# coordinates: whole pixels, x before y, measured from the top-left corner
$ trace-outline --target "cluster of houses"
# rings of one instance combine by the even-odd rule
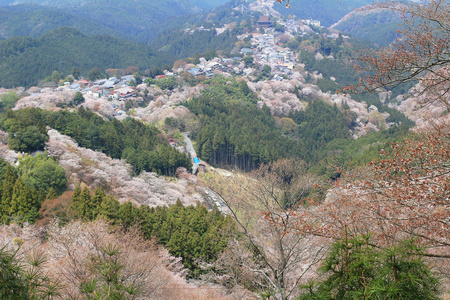
[[[274,75],[274,80],[282,80],[283,77],[290,76],[296,64],[296,55],[288,48],[284,48],[281,46],[276,44],[274,35],[270,34],[265,34],[253,33],[252,46],[253,44],[253,54],[254,62],[259,65],[262,66],[266,65],[270,66]]]
[[[195,77],[202,75],[208,77],[212,77],[216,72],[225,73],[242,74],[243,68],[239,66],[239,62],[241,59],[241,57],[225,58],[219,58],[217,57],[209,61],[207,61],[202,59],[199,64],[190,67],[187,71]]]
[[[205,28],[204,26],[199,26],[201,27],[193,28],[195,29],[187,28],[184,30],[185,35],[186,34],[191,34],[191,36],[194,32],[199,31],[211,31],[216,29]]]
[[[133,75],[127,75],[119,78],[113,77],[106,79],[102,79],[92,82],[85,79],[76,80],[72,83],[68,82],[64,82],[64,86],[56,87],[55,90],[60,91],[64,90],[75,91],[79,91],[85,94],[93,95],[95,97],[100,97],[105,96],[112,99],[117,100],[126,100],[132,97],[137,97],[137,92],[135,87],[130,86],[130,81],[134,80]]]
[[[315,26],[320,27],[320,22],[315,20],[296,20],[292,19],[284,20],[277,20],[277,23],[284,27],[284,32],[280,32],[269,30],[273,23],[269,16],[261,16],[256,23],[259,28],[264,28],[266,33],[252,33],[251,48],[245,47],[239,50],[242,56],[252,56],[254,64],[261,69],[266,65],[270,66],[274,80],[282,80],[289,77],[295,67],[297,58],[295,54],[288,48],[283,47],[283,44],[276,42],[277,38],[281,33],[292,37],[299,33],[304,35],[313,33],[313,30],[308,26]],[[129,82],[134,79],[132,75],[129,75],[118,78],[114,77],[107,79],[103,79],[93,82],[83,79],[74,81],[73,83],[65,82],[63,87],[52,87],[58,90],[67,90],[78,91],[98,97],[107,97],[113,100],[125,100],[137,96],[136,88],[130,86]],[[240,75],[249,75],[253,73],[254,68],[246,68],[240,56],[229,58],[221,58],[217,57],[209,61],[201,59],[199,64],[186,66],[183,71],[187,71],[195,77],[202,76],[211,77],[217,74],[224,73]],[[169,71],[165,71],[165,75],[157,75],[157,79],[165,78],[171,76],[176,76],[176,74]],[[333,34],[332,38],[338,38],[337,34]],[[197,30],[207,30],[204,27]]]

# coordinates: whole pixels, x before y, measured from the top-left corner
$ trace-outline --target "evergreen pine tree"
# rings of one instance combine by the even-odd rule
[[[321,270],[328,275],[326,280],[318,283],[312,282],[303,288],[307,291],[299,299],[388,299],[422,299],[426,300],[439,299],[439,281],[422,258],[422,249],[414,241],[408,240],[386,249],[378,249],[371,245],[370,236],[362,236],[334,243],[331,248],[329,254],[325,260]]]
[[[91,219],[91,213],[93,210],[92,201],[89,190],[86,186],[81,193],[80,198],[80,216],[84,219]]]
[[[100,215],[105,217],[109,220],[116,220],[118,217],[118,213],[120,206],[119,202],[111,196],[107,196],[105,197],[104,197],[101,204],[99,213]]]
[[[2,188],[2,195],[0,208],[1,210],[1,221],[4,222],[9,222],[10,216],[10,209],[11,201],[13,194],[14,187],[16,179],[15,175],[11,166],[8,164]]]
[[[9,216],[13,217],[18,222],[27,222],[32,223],[36,219],[38,215],[38,211],[40,204],[38,199],[39,197],[39,192],[32,188],[31,188],[21,180],[20,176],[16,181],[14,186],[12,198],[11,197]]]
[[[213,153],[213,149],[211,141],[209,139],[202,145],[201,154],[203,159],[207,161],[210,161],[212,158]]]
[[[19,211],[19,206],[21,202],[26,201],[23,196],[21,192],[22,192],[23,186],[24,184],[20,177],[15,181],[15,183],[13,188],[13,192],[11,198],[11,202],[10,200],[8,215],[12,216],[18,213]]]
[[[91,198],[90,208],[88,213],[88,217],[90,220],[94,220],[98,215],[100,212],[102,208],[101,206],[103,202],[106,197],[106,195],[101,187],[95,189],[94,194]]]
[[[71,200],[72,202],[69,208],[69,209],[75,216],[80,217],[82,216],[81,207],[81,188],[78,184],[74,190]]]
[[[58,198],[58,196],[56,192],[52,186],[46,196],[46,199],[54,199]]]

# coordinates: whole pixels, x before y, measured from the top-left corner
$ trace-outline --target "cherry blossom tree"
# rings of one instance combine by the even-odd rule
[[[293,299],[299,291],[299,286],[313,269],[325,253],[323,245],[319,238],[309,234],[298,234],[292,228],[297,224],[297,220],[287,209],[294,206],[308,196],[316,192],[316,186],[320,181],[317,177],[307,174],[305,162],[291,159],[284,159],[267,165],[263,165],[252,173],[251,179],[238,175],[231,176],[226,184],[222,179],[219,184],[215,184],[213,188],[223,196],[232,217],[236,222],[240,232],[237,238],[230,241],[230,245],[218,262],[217,268],[229,275],[221,278],[228,284],[243,284],[246,288],[280,300]]]
[[[450,108],[450,3],[445,0],[434,0],[428,1],[422,0],[418,2],[400,6],[390,2],[382,2],[373,6],[377,8],[386,8],[392,10],[400,11],[403,21],[402,27],[398,30],[399,36],[390,46],[376,50],[371,50],[363,54],[359,59],[362,64],[355,68],[369,73],[369,75],[360,79],[360,83],[356,86],[347,87],[343,91],[358,92],[370,92],[377,91],[382,88],[392,89],[405,82],[419,82],[418,91],[428,95],[422,104],[430,104],[438,100]]]

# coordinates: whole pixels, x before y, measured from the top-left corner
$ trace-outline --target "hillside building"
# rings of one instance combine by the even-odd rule
[[[257,26],[260,27],[262,27],[267,28],[272,26],[272,22],[269,17],[270,16],[261,16],[257,22]]]

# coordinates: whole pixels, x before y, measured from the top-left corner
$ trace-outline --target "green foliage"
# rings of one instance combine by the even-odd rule
[[[308,170],[314,173],[332,179],[336,179],[341,174],[335,169],[344,169],[344,170],[366,165],[370,162],[380,158],[380,151],[389,148],[391,143],[395,143],[399,142],[405,138],[410,134],[406,126],[395,126],[385,130],[368,134],[356,139],[335,139],[316,152],[317,162]]]
[[[439,299],[439,281],[422,258],[422,249],[413,241],[405,241],[386,249],[378,249],[371,245],[369,236],[363,236],[345,241],[339,241],[334,243],[321,269],[328,277],[323,281],[310,284],[304,287],[306,291],[299,299]]]
[[[101,216],[127,229],[139,225],[143,234],[148,239],[155,238],[169,250],[171,254],[177,257],[182,257],[184,265],[192,271],[191,276],[198,276],[201,272],[196,262],[197,258],[211,263],[227,245],[229,236],[235,231],[230,217],[225,217],[216,209],[209,212],[201,205],[184,207],[179,200],[174,206],[151,208],[143,205],[139,209],[128,202],[121,204],[110,196],[106,196],[102,189],[97,188],[92,196],[87,188],[83,190],[78,186],[74,191],[70,208],[74,216],[86,220],[93,220]]]
[[[46,199],[54,199],[58,198],[58,194],[56,192],[53,187],[51,187],[46,196]]]
[[[61,294],[59,292],[60,288],[58,281],[50,279],[44,271],[44,265],[47,261],[45,255],[39,251],[34,251],[24,257],[18,257],[20,246],[23,241],[18,240],[17,250],[9,250],[7,244],[0,249],[0,276],[1,280],[0,289],[0,298],[7,300],[21,300],[44,299],[50,299]]]
[[[90,258],[91,262],[90,269],[90,280],[81,284],[80,291],[89,299],[111,299],[120,300],[131,299],[139,293],[139,286],[132,282],[127,284],[123,275],[124,264],[120,260],[121,248],[116,245],[109,244],[105,247],[101,247],[99,253]]]
[[[150,84],[148,85],[153,84],[157,85],[160,89],[164,90],[168,89],[169,90],[173,90],[175,87],[175,78],[172,76],[167,78],[155,79],[147,78],[145,81],[145,83]]]
[[[4,159],[0,157],[0,182],[2,182],[4,180],[8,165],[8,164]]]
[[[271,76],[271,72],[272,70],[270,66],[268,65],[264,65],[262,72],[262,75],[267,78],[269,78]]]
[[[143,80],[142,82],[142,78],[140,74],[139,73],[135,73],[134,75],[133,73],[134,81],[135,81],[137,85],[142,84]]]
[[[7,38],[17,36],[24,36],[36,38],[50,31],[62,26],[71,26],[84,33],[92,35],[108,34],[119,37],[126,37],[118,31],[103,25],[100,20],[90,19],[84,16],[73,14],[73,10],[69,11],[55,8],[44,7],[30,3],[8,6],[4,5],[0,7],[0,24],[6,30],[2,31],[2,37]]]
[[[355,72],[354,65],[347,64],[345,60],[341,59],[329,59],[325,58],[321,60],[315,60],[315,54],[307,51],[300,51],[300,60],[305,63],[307,71],[318,71],[323,74],[324,79],[328,79],[331,77],[335,77],[337,86],[329,90],[334,91],[337,89],[341,89],[343,86],[347,86],[355,83],[359,81],[361,74]],[[332,46],[328,46],[330,50],[329,51],[328,55],[337,51]],[[324,41],[327,39],[322,39],[319,41]]]
[[[22,263],[17,257],[17,253],[19,249],[14,250],[16,251],[7,250],[7,244],[0,249],[0,268],[1,272],[2,284],[0,284],[0,298],[3,299],[13,300],[20,299],[27,299],[27,286],[26,282],[23,277],[23,268]]]
[[[1,128],[8,132],[8,147],[11,149],[16,151],[31,152],[44,148],[45,143],[48,139],[48,136],[45,127],[40,119],[36,117],[34,110],[20,110],[18,111],[9,111],[3,116],[3,120],[1,122]]]
[[[79,68],[73,67],[71,71],[71,73],[74,78],[75,79],[79,79],[81,75],[80,71],[77,69]]]
[[[361,39],[370,41],[382,47],[387,46],[395,40],[398,36],[397,30],[401,21],[400,16],[394,11],[382,10],[368,14],[354,15],[350,18],[339,23],[335,28],[341,31]]]
[[[215,9],[213,13],[202,15],[198,13],[226,1],[199,1],[197,6],[194,1],[165,0],[151,1],[126,1],[126,5],[122,2],[100,0],[87,6],[83,4],[63,10],[66,4],[46,3],[46,7],[34,5],[16,5],[9,7],[0,7],[0,25],[3,29],[0,36],[8,39],[0,43],[0,62],[4,68],[0,76],[0,85],[5,87],[37,85],[38,81],[49,75],[56,67],[61,75],[73,74],[76,79],[82,74],[86,77],[91,67],[97,67],[101,70],[125,68],[131,65],[138,66],[142,71],[173,64],[176,59],[200,55],[208,59],[215,55],[218,49],[229,53],[237,40],[235,36],[251,29],[252,23],[251,17],[256,13],[243,13],[233,10],[235,3],[229,3]],[[217,36],[214,28],[234,21],[239,24],[232,30],[228,30]],[[187,27],[194,28],[203,27],[210,30],[196,30],[188,35],[178,29]],[[79,70],[78,75],[72,72],[74,67]],[[9,38],[17,35],[30,37]],[[139,43],[120,39],[125,38]]]
[[[60,295],[59,291],[61,287],[58,281],[50,279],[44,270],[44,266],[48,260],[42,251],[33,251],[23,257],[18,254],[23,241],[15,238],[16,250],[9,250],[7,244],[0,249],[0,276],[1,280],[0,289],[0,298],[7,300],[22,300],[45,299],[52,299]]]
[[[21,130],[10,133],[8,137],[8,147],[13,150],[23,152],[30,153],[37,150],[43,149],[48,138],[46,134],[41,133],[39,129],[35,126],[30,126]]]
[[[0,112],[4,112],[10,109],[14,108],[14,107],[16,103],[20,98],[14,91],[12,91],[1,95],[0,110]]]
[[[157,27],[163,23],[162,27],[171,23],[177,22],[176,16],[188,15],[205,11],[226,2],[225,0],[219,0],[203,1],[199,0],[189,1],[160,0],[137,2],[128,0],[124,1],[115,0],[111,1],[102,0],[94,2],[88,6],[83,6],[77,1],[43,1],[39,0],[27,1],[19,1],[17,3],[32,2],[39,4],[44,4],[52,10],[57,12],[64,13],[64,17],[57,17],[58,22],[64,21],[68,26],[71,22],[87,30],[96,31],[100,29],[118,32],[127,35],[134,39],[139,38],[152,37],[163,29]],[[77,22],[73,18],[80,18],[85,22],[90,21],[89,25],[94,24],[93,29],[87,26],[83,26],[83,22]],[[52,24],[51,20],[43,19],[42,21],[47,27]],[[96,28],[100,25],[104,25],[100,28]],[[141,40],[141,42],[146,42],[146,40]]]
[[[10,222],[21,223],[26,222],[33,223],[37,217],[40,206],[44,199],[45,194],[26,184],[21,178],[17,178],[12,167],[8,165],[3,182],[2,183],[0,191],[1,196],[0,207],[0,221],[9,224]]]
[[[74,82],[74,77],[72,75],[69,75],[62,81],[72,83]]]
[[[319,87],[323,92],[329,91],[333,92],[346,86],[357,85],[361,77],[368,74],[362,74],[356,71],[354,64],[349,61],[348,53],[352,49],[347,49],[338,45],[338,42],[330,39],[320,38],[315,37],[311,40],[318,46],[318,50],[325,55],[333,54],[338,59],[330,59],[326,58],[319,60],[315,60],[315,54],[304,50],[300,51],[300,60],[305,63],[307,71],[318,71],[322,74],[324,78],[316,82]],[[394,109],[389,108],[380,102],[378,95],[374,94],[362,94],[351,96],[358,101],[366,101],[369,106],[373,104],[378,108],[380,112],[389,112],[398,124],[400,122],[412,124],[402,113]],[[406,93],[413,85],[413,83],[404,83],[392,90],[392,98]],[[334,77],[337,81],[333,82],[328,78]]]
[[[51,80],[52,81],[56,83],[57,83],[61,80],[61,76],[58,71],[53,71],[50,78]]]
[[[33,157],[28,155],[19,159],[19,164],[16,170],[18,175],[21,176],[22,180],[37,190],[42,190],[47,194],[52,189],[58,194],[60,194],[66,190],[67,180],[65,176],[65,170],[50,156],[45,152],[42,154],[39,153]]]
[[[95,67],[91,69],[88,74],[88,79],[92,81],[103,78],[100,70],[98,67]]]
[[[251,55],[247,55],[242,58],[242,60],[245,64],[246,68],[253,67],[253,65],[254,61],[252,56]]]
[[[85,100],[85,99],[82,93],[80,92],[76,92],[76,93],[73,99],[73,103],[76,107],[77,106],[84,102]]]
[[[336,139],[350,139],[349,126],[346,121],[344,114],[335,106],[332,106],[320,100],[312,100],[304,111],[295,111],[290,113],[289,116],[298,126],[298,136],[304,143],[308,154],[306,157],[308,162],[317,161],[318,159],[318,153],[329,143]]]
[[[221,50],[228,52],[232,50],[234,44],[237,40],[236,35],[238,34],[235,29],[232,33],[228,30],[220,35],[216,35],[215,30],[207,31],[196,31],[191,34],[186,34],[182,31],[176,30],[168,30],[161,33],[158,38],[151,42],[150,47],[160,50],[159,54],[159,60],[165,63],[169,62],[173,63],[178,58],[182,58],[191,57],[193,63],[198,63],[196,60],[201,57],[205,57],[205,59],[211,59],[212,55],[216,54],[216,50]],[[156,64],[161,66],[163,64]],[[165,45],[162,48],[161,45]]]
[[[233,165],[244,170],[251,170],[258,167],[260,163],[272,161],[282,157],[303,157],[303,146],[295,140],[286,137],[277,127],[268,109],[257,109],[255,96],[243,85],[233,80],[231,84],[226,84],[229,79],[218,78],[211,81],[209,89],[203,92],[202,96],[189,102],[186,106],[200,118],[201,128],[195,136],[198,156],[209,161],[211,163],[225,165]]]
[[[14,142],[14,132],[25,126],[36,124],[45,131],[45,124],[75,139],[80,146],[103,152],[113,158],[122,158],[132,165],[137,173],[148,171],[166,175],[174,175],[177,167],[191,168],[191,162],[188,156],[171,147],[157,128],[152,125],[147,125],[137,120],[129,118],[121,122],[115,119],[111,121],[106,121],[94,113],[81,107],[77,113],[65,111],[56,112],[44,111],[37,109],[26,109],[15,111],[10,111],[1,122],[2,127],[10,133]]]
[[[354,121],[354,116],[348,111],[341,112],[336,106],[332,106],[320,100],[311,100],[305,110],[293,112],[286,118],[282,118],[275,121],[267,107],[258,110],[254,104],[254,96],[244,82],[227,85],[220,78],[210,81],[210,88],[199,98],[188,103],[187,107],[200,118],[201,127],[196,137],[198,156],[214,164],[230,164],[245,170],[250,170],[256,167],[261,163],[267,163],[283,157],[299,157],[311,164],[322,159],[321,152],[327,144],[337,139],[347,140],[351,138],[349,131]]]
[[[153,64],[158,65],[159,60],[155,59],[155,53],[147,47],[125,40],[104,36],[87,36],[71,28],[59,28],[36,39],[21,38],[22,46],[18,49],[17,38],[0,41],[0,53],[8,54],[0,57],[0,63],[3,67],[0,76],[0,86],[6,87],[27,86],[37,85],[39,80],[47,76],[58,66],[59,74],[69,74],[75,65],[82,74],[87,74],[95,67],[95,71],[111,68],[125,68],[131,65],[145,68]],[[90,79],[100,78],[101,72],[90,72]]]

